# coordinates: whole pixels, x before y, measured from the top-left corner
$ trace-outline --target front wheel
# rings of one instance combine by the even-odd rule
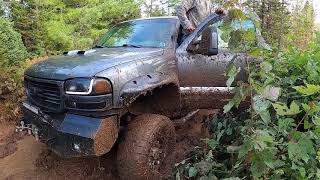
[[[174,125],[170,119],[161,115],[149,114],[145,114],[136,117],[128,126],[128,129],[124,137],[124,141],[120,143],[117,155],[118,168],[120,179],[165,179],[170,177],[174,163],[175,135]]]

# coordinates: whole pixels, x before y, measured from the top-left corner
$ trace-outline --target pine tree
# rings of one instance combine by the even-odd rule
[[[287,4],[285,0],[249,0],[247,3],[251,10],[257,13],[259,17],[261,22],[261,26],[262,34],[268,43],[279,49],[284,48],[286,45],[286,39],[284,38],[287,33],[288,35],[288,30],[290,25],[288,21],[290,14],[288,10]]]
[[[12,12],[11,16],[12,20],[14,23],[14,27],[22,36],[23,41],[28,50],[28,52],[32,52],[32,55],[41,55],[45,53],[45,45],[43,44],[44,38],[44,34],[45,32],[43,28],[43,22],[41,18],[41,13],[39,9],[35,0],[26,0],[24,1],[13,1],[11,5]]]
[[[291,31],[294,36],[294,41],[295,45],[301,49],[306,49],[308,45],[315,37],[315,29],[316,29],[314,21],[315,21],[315,14],[313,6],[308,0],[303,6],[303,8],[300,7],[303,5],[297,4],[297,5],[293,13],[292,20],[292,26]]]

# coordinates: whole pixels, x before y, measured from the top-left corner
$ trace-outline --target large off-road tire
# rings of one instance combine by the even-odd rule
[[[117,156],[118,172],[121,179],[140,180],[166,179],[171,175],[174,164],[175,136],[175,131],[173,123],[170,119],[164,116],[152,114],[145,114],[138,116],[129,124],[123,140],[119,145]]]

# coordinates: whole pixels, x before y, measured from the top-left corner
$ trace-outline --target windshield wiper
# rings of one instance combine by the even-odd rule
[[[139,45],[127,44],[123,44],[122,47],[128,47],[141,48],[143,46]]]
[[[105,48],[105,46],[100,45],[96,45],[92,48]]]

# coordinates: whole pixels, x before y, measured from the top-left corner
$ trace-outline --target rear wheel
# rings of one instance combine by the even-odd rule
[[[136,117],[128,126],[128,130],[125,134],[123,142],[120,143],[117,156],[118,170],[121,179],[166,179],[171,175],[174,164],[175,131],[174,126],[170,119],[164,116],[152,114],[145,114]]]

